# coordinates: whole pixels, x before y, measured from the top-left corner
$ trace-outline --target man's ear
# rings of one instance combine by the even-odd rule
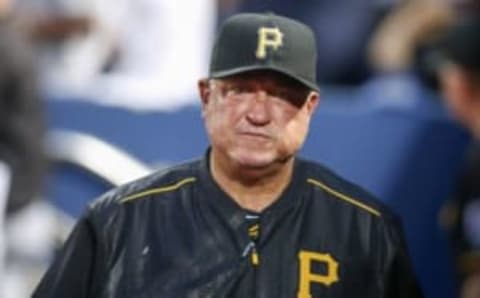
[[[205,78],[204,79],[200,79],[198,82],[198,86],[199,94],[201,102],[202,110],[204,110],[205,106],[208,104],[210,96],[211,91],[210,88],[209,80]]]
[[[305,105],[306,103],[306,109],[310,116],[315,112],[320,101],[320,97],[319,93],[315,91],[311,91],[308,96]]]

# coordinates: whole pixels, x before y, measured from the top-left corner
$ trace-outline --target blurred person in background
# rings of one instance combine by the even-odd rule
[[[370,59],[375,75],[365,87],[368,97],[376,97],[377,102],[383,106],[390,106],[405,111],[407,117],[411,116],[419,121],[440,124],[438,120],[443,119],[443,126],[457,127],[456,123],[449,116],[448,111],[442,103],[438,80],[435,73],[435,66],[438,60],[438,54],[435,48],[438,41],[458,17],[462,8],[451,1],[423,0],[410,0],[405,2],[385,18],[373,35],[368,49]],[[410,207],[405,205],[405,214],[416,214],[410,209],[415,208],[418,212],[408,226],[410,239],[416,239],[412,242],[413,258],[428,297],[454,297],[458,289],[458,285],[455,280],[455,270],[452,262],[448,236],[438,223],[438,215],[448,198],[454,190],[455,178],[461,168],[460,157],[444,185],[448,185],[448,193],[438,193],[430,198],[419,198],[414,195],[428,187],[428,180],[423,181],[426,185],[411,183],[417,187],[410,196],[400,199],[409,203]],[[424,164],[419,160],[426,160],[419,152],[418,160],[411,164],[410,168],[419,169],[427,167],[435,171],[437,165]],[[443,133],[425,134],[425,139],[430,136],[438,140],[442,147],[447,148],[454,144],[442,144]],[[425,148],[425,152],[442,152],[437,148]],[[445,164],[448,157],[439,156],[438,163]],[[440,182],[430,177],[433,187]],[[465,146],[468,141],[468,135],[465,131]],[[447,149],[441,154],[450,154]],[[422,228],[415,228],[421,222]],[[417,206],[426,206],[422,210]],[[463,152],[463,147],[457,152]]]
[[[369,63],[376,76],[382,77],[391,75],[395,76],[399,74],[406,78],[419,83],[419,87],[435,91],[438,86],[435,80],[435,75],[430,67],[431,52],[430,48],[441,34],[442,35],[455,18],[454,8],[449,1],[425,0],[406,0],[394,10],[381,22],[372,35],[367,48]]]
[[[8,9],[10,0],[2,0],[5,9],[0,17],[0,34],[0,133],[0,149],[1,159],[7,162],[13,173],[7,212],[14,212],[26,205],[39,193],[42,184],[41,179],[45,172],[45,156],[43,150],[43,138],[45,130],[43,115],[43,108],[37,88],[37,76],[31,46],[23,35],[13,26],[11,17]]]
[[[441,212],[441,223],[446,224],[449,228],[455,261],[460,287],[460,298],[480,298],[480,200],[480,147],[477,142],[480,137],[480,71],[479,67],[480,49],[480,29],[478,16],[474,17],[468,15],[478,13],[480,5],[478,1],[451,1],[411,0],[387,18],[374,34],[369,48],[372,65],[379,75],[394,78],[388,83],[397,87],[413,89],[425,98],[432,97],[425,95],[439,92],[443,91],[446,104],[453,114],[464,126],[470,130],[475,141],[468,153],[465,169],[459,180],[458,188],[453,198]],[[408,92],[403,92],[403,102],[407,99]]]
[[[87,86],[108,64],[113,54],[115,45],[115,31],[107,19],[102,18],[103,14],[111,8],[110,14],[115,15],[115,8],[110,1],[104,0],[97,1],[93,0],[15,0],[14,10],[17,26],[29,36],[35,49],[35,54],[40,75],[40,87],[45,95],[56,94],[75,94]]]
[[[95,78],[87,96],[95,99],[104,104],[118,106],[123,106],[136,110],[159,110],[177,108],[188,104],[197,103],[195,86],[197,78],[206,74],[208,67],[208,57],[214,33],[216,16],[216,0],[198,0],[194,1],[186,0],[123,0],[111,2],[112,8],[104,12],[100,18],[110,19],[110,27],[115,30],[116,46],[115,58],[112,62],[109,70]]]
[[[39,264],[34,261],[37,256],[45,257],[43,249],[49,244],[43,236],[54,230],[53,225],[46,223],[51,222],[41,199],[43,193],[44,179],[47,172],[47,160],[43,144],[46,131],[43,106],[38,87],[38,82],[33,49],[28,37],[19,30],[13,3],[7,0],[0,0],[0,7],[0,195],[0,234],[3,234],[3,243],[0,238],[0,246],[4,256],[0,269],[4,274],[0,279],[0,297],[19,298],[28,297],[30,289],[37,281],[39,272],[34,272]]]
[[[477,10],[477,15],[462,18],[450,29],[440,44],[440,55],[444,58],[438,71],[446,105],[450,108],[454,117],[471,131],[474,141],[468,153],[464,172],[459,180],[457,191],[448,206],[446,219],[450,229],[454,255],[458,271],[458,276],[461,286],[460,298],[480,298],[480,141],[480,15]]]
[[[119,106],[137,110],[165,109],[190,104],[195,100],[196,91],[193,87],[197,77],[204,75],[207,71],[208,52],[213,36],[216,14],[216,0],[175,0],[18,0],[16,7],[18,13],[24,20],[23,25],[33,38],[39,50],[40,67],[43,89],[48,98],[85,100],[110,106]]]
[[[14,28],[11,16],[12,4],[9,0],[1,0],[0,5],[0,297],[9,297],[9,274],[5,271],[10,259],[5,259],[7,252],[6,219],[16,215],[33,201],[40,192],[41,180],[45,166],[42,154],[41,144],[43,129],[40,105],[35,86],[35,77],[31,49],[23,37]]]

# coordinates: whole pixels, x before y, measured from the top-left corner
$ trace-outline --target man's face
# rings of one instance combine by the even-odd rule
[[[452,64],[444,66],[440,71],[440,77],[443,96],[448,107],[452,113],[459,121],[473,132],[477,134],[479,132],[480,98],[480,89],[479,80],[476,75],[467,73],[466,70]]]
[[[284,162],[296,153],[302,145],[307,135],[310,120],[318,101],[318,93],[312,92],[302,85],[280,74],[269,71],[255,71],[232,76],[226,78],[199,82],[206,128],[212,147],[212,151],[236,165],[251,168],[263,168],[275,163]]]

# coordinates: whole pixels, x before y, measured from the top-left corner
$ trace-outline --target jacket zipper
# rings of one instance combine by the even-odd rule
[[[256,244],[257,244],[260,234],[260,224],[257,222],[249,227],[248,231],[248,235],[250,239],[251,246],[250,253],[250,261],[251,265],[253,268],[253,278],[252,297],[257,297],[258,275],[258,267],[260,264],[260,256],[258,252]]]

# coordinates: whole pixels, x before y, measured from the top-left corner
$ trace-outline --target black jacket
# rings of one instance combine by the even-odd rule
[[[221,297],[244,298],[256,297],[271,298],[330,298],[421,297],[412,270],[399,224],[392,214],[362,190],[315,163],[296,159],[292,182],[277,201],[260,214],[255,214],[241,208],[219,188],[211,176],[206,158],[157,173],[109,192],[90,206],[77,225],[60,254],[37,288],[34,297],[95,297],[110,298],[133,297],[137,298],[156,297],[180,298]]]

